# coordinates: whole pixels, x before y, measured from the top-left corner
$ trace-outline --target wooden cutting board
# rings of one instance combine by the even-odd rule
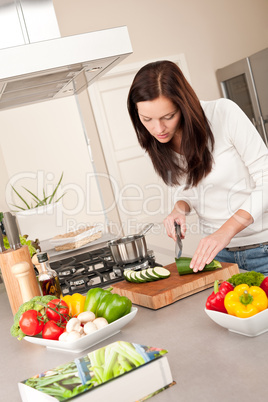
[[[120,282],[113,284],[113,293],[128,297],[133,302],[131,303],[153,309],[158,309],[173,303],[188,296],[214,286],[214,280],[219,280],[220,283],[228,279],[233,275],[239,273],[239,269],[237,264],[221,263],[223,267],[214,271],[204,272],[180,276],[175,263],[165,266],[171,273],[169,278],[153,282],[143,283],[131,283],[124,280]]]

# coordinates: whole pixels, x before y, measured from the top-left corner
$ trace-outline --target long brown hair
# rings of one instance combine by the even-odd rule
[[[156,172],[158,173],[165,183],[172,186],[180,184],[182,177],[186,175],[186,181],[187,187],[194,186],[211,171],[213,160],[212,153],[214,145],[214,138],[208,122],[198,99],[194,91],[187,81],[179,67],[174,63],[170,61],[158,61],[146,65],[139,70],[134,79],[129,92],[127,104],[129,113],[141,147],[147,151],[151,159]],[[170,99],[181,111],[180,128],[182,128],[182,136],[180,153],[185,157],[186,163],[186,167],[180,164],[175,152],[173,151],[171,141],[167,143],[161,143],[149,133],[140,120],[136,106],[138,102],[154,100],[162,95]]]

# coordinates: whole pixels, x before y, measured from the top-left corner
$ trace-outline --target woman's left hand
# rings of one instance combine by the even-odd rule
[[[202,271],[206,264],[209,264],[221,250],[227,246],[231,240],[229,236],[223,233],[219,233],[215,232],[215,233],[208,236],[204,238],[200,241],[198,246],[195,252],[190,264],[190,268],[192,268],[194,272]]]

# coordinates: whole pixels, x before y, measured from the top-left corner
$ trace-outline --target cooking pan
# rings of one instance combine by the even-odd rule
[[[114,240],[109,241],[108,243],[112,256],[114,260],[117,264],[126,264],[138,261],[146,257],[147,255],[147,246],[144,234],[154,225],[152,223],[145,226],[143,230],[139,233],[135,235],[130,235]]]

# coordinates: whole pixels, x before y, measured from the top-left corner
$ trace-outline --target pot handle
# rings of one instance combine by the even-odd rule
[[[148,232],[154,225],[153,223],[149,223],[151,224],[147,224],[138,234],[140,236],[141,236]]]

